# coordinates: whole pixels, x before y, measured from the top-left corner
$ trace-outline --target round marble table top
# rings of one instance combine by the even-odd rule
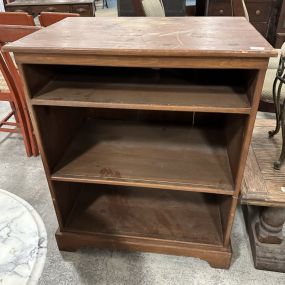
[[[27,202],[15,195],[0,189],[0,285],[10,285],[37,284],[42,272],[45,262],[47,247],[47,236],[44,224],[37,212]]]

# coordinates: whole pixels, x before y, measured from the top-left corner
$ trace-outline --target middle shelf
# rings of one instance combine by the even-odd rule
[[[55,181],[62,181],[119,185],[202,192],[232,195],[234,190],[234,184],[228,156],[225,136],[222,128],[214,128],[186,126],[170,126],[130,121],[88,119],[75,136],[60,160],[54,168],[51,178]]]

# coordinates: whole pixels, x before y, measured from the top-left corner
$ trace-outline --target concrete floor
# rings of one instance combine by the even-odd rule
[[[30,203],[40,214],[46,226],[48,234],[48,250],[46,263],[39,284],[44,285],[64,284],[68,285],[91,284],[113,284],[120,285],[137,284],[157,285],[178,284],[215,284],[235,284],[278,285],[285,284],[285,274],[254,270],[248,239],[240,210],[235,219],[232,237],[233,257],[232,264],[229,270],[212,269],[207,262],[194,258],[145,253],[131,253],[92,249],[84,249],[74,253],[59,252],[55,240],[54,233],[58,227],[40,157],[30,158],[26,157],[22,138],[18,135],[10,135],[0,132],[0,188],[11,192],[21,197]],[[0,118],[8,109],[8,104],[1,102],[0,107]]]

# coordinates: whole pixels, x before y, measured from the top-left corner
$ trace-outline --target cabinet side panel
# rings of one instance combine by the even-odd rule
[[[256,116],[260,100],[261,93],[264,81],[266,70],[259,70],[253,73],[250,73],[249,81],[248,94],[252,106],[250,115],[246,119],[244,133],[244,139],[242,143],[241,153],[240,157],[240,161],[237,169],[235,185],[235,196],[237,197],[239,194],[243,177],[246,161],[251,140],[255,121]]]
[[[50,174],[58,161],[61,157],[82,123],[85,117],[85,110],[81,108],[48,107],[46,106],[35,106],[34,108],[35,116],[38,126],[39,135],[42,141],[42,147],[45,154],[48,166]]]
[[[220,212],[221,220],[223,235],[223,243],[226,248],[230,245],[230,235],[229,237],[230,232],[228,231],[229,227],[231,228],[235,213],[237,199],[227,196],[219,196],[220,202]]]
[[[57,202],[59,213],[60,216],[62,221],[62,225],[60,225],[61,230],[63,230],[63,226],[67,223],[67,220],[75,204],[75,202],[80,193],[81,189],[84,188],[84,184],[80,184],[64,182],[52,182],[53,187],[55,196]]]
[[[236,182],[241,153],[243,140],[244,140],[244,129],[246,121],[246,117],[244,116],[238,116],[232,115],[227,117],[225,131],[225,135],[227,143],[227,150],[230,164],[234,182]]]
[[[70,192],[67,191],[59,197],[56,193],[59,188],[52,182],[50,177],[53,166],[60,157],[60,154],[64,151],[83,119],[83,112],[78,112],[71,110],[73,115],[65,118],[57,114],[58,112],[53,112],[45,110],[45,107],[41,107],[36,110],[31,104],[30,99],[33,93],[30,92],[36,92],[51,79],[52,74],[49,70],[49,66],[47,66],[47,71],[43,71],[40,73],[35,72],[26,65],[25,66],[18,64],[19,71],[23,81],[26,99],[34,130],[39,147],[42,160],[50,190],[55,210],[60,228],[62,228],[66,217],[68,207],[64,206],[63,203],[70,205],[74,195],[72,194],[73,190]]]
[[[32,98],[33,94],[37,93],[45,85],[56,75],[54,70],[48,65],[35,65],[23,64],[21,67],[22,71],[26,84],[28,93],[27,95],[31,98]]]

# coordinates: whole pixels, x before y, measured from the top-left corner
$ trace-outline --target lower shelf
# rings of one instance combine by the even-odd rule
[[[132,237],[146,239],[157,239],[177,242],[206,244],[214,246],[223,246],[223,234],[221,222],[219,203],[216,195],[152,189],[136,188],[122,188],[115,186],[109,186],[91,185],[85,184],[85,188],[81,189],[78,195],[74,206],[66,222],[64,230],[73,232],[106,235],[116,238]]]
[[[72,251],[84,246],[89,246],[136,251],[142,251],[190,256],[198,257],[207,260],[212,266],[226,268],[230,265],[231,249],[223,247],[223,234],[220,211],[220,195],[142,188],[124,188],[116,186],[85,184],[77,193],[73,207],[66,220],[64,228],[57,235],[59,249]]]

